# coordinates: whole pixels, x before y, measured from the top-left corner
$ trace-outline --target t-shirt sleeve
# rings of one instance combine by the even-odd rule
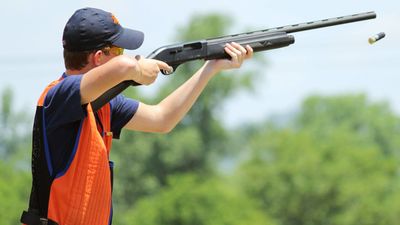
[[[83,75],[75,75],[73,76],[69,76],[60,81],[57,85],[50,89],[46,96],[44,103],[45,115],[47,125],[47,129],[50,133],[51,130],[56,128],[62,125],[80,120],[85,117],[85,111],[81,104],[80,87],[80,83]]]
[[[113,133],[113,138],[118,139],[119,139],[122,128],[127,124],[134,115],[136,112],[138,108],[139,102],[135,100],[127,98],[124,95],[120,94],[114,98],[110,101],[111,107],[111,130]]]

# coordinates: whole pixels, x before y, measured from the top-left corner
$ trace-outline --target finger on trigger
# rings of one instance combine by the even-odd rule
[[[167,71],[171,71],[172,73],[173,68],[166,63],[162,61],[159,61],[158,59],[157,63],[158,67],[159,67],[159,69]]]

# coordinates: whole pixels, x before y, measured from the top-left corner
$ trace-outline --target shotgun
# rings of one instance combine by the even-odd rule
[[[292,33],[332,26],[372,19],[376,18],[375,12],[366,12],[345,16],[343,16],[320,20],[266,29],[255,31],[236,34],[194,41],[164,46],[157,49],[150,54],[147,58],[155,59],[163,61],[170,65],[174,69],[171,72],[161,71],[165,76],[171,73],[180,65],[187,62],[200,59],[208,60],[230,58],[230,56],[224,50],[225,43],[236,42],[242,45],[249,45],[253,48],[254,52],[269,50],[289,46],[295,42],[294,36],[288,34]],[[96,111],[113,98],[130,86],[136,86],[141,84],[132,81],[124,81],[107,91],[93,102],[91,102],[93,110]]]

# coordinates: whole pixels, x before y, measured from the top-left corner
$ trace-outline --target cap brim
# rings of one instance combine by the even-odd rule
[[[139,48],[142,44],[144,40],[144,33],[140,31],[130,29],[126,28],[123,28],[123,30],[121,34],[116,40],[112,42],[113,45],[126,49],[133,50]]]

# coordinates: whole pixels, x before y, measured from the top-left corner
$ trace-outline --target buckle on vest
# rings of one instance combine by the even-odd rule
[[[48,225],[48,219],[44,218],[40,218],[40,221],[42,225]]]

